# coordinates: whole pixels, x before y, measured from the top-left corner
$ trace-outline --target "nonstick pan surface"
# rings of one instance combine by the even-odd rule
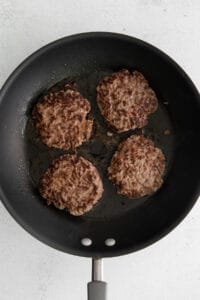
[[[0,153],[1,168],[0,175],[1,197],[7,209],[18,222],[28,231],[38,239],[51,246],[68,253],[84,256],[100,257],[115,256],[135,251],[149,245],[164,236],[180,222],[191,208],[198,196],[200,184],[200,178],[199,174],[200,164],[199,154],[200,150],[200,100],[198,92],[191,81],[181,68],[165,54],[152,46],[137,39],[123,35],[110,33],[86,33],[63,38],[44,47],[25,60],[13,73],[2,88],[0,96],[0,138],[1,142]],[[39,194],[37,188],[39,179],[54,158],[66,152],[47,147],[40,141],[36,133],[30,116],[34,104],[50,87],[56,88],[66,81],[76,81],[80,92],[91,101],[92,109],[91,116],[95,118],[94,134],[91,141],[81,146],[78,150],[78,154],[84,156],[95,164],[98,169],[103,180],[105,192],[101,201],[88,213],[80,217],[75,217],[64,211],[60,211],[52,206],[48,206]],[[119,135],[112,131],[104,121],[98,109],[95,98],[95,88],[101,77],[123,68],[139,71],[143,73],[158,96],[159,102],[159,107],[157,112],[151,115],[148,125],[142,130],[131,131]],[[153,139],[156,145],[162,149],[167,159],[164,183],[160,190],[151,196],[133,200],[117,194],[115,188],[108,180],[106,174],[110,160],[120,141],[135,133],[141,133]],[[117,242],[112,247],[108,247],[104,241],[109,238],[113,238]],[[80,242],[84,238],[92,239],[92,245],[86,247]],[[107,134],[108,131],[114,133],[110,138]]]

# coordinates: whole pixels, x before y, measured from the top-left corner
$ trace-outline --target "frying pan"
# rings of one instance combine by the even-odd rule
[[[140,40],[124,35],[112,33],[97,32],[80,34],[64,38],[54,42],[42,48],[26,59],[11,75],[1,90],[0,97],[0,159],[1,163],[0,182],[1,198],[6,208],[19,224],[35,237],[50,246],[68,253],[93,258],[93,281],[88,284],[88,299],[95,300],[106,299],[106,284],[101,279],[101,258],[122,255],[141,249],[157,241],[173,229],[186,215],[192,207],[198,197],[200,184],[199,168],[200,139],[199,133],[200,125],[200,97],[194,85],[182,69],[168,56],[156,48]],[[78,155],[82,155],[94,163],[98,169],[103,180],[105,191],[101,200],[90,212],[80,217],[74,217],[64,211],[60,211],[51,206],[47,207],[45,202],[40,196],[37,189],[38,181],[52,160],[65,152],[48,147],[41,143],[36,133],[30,116],[33,105],[52,86],[58,87],[63,80],[72,80],[77,82],[80,92],[91,102],[92,108],[91,116],[96,120],[93,138],[78,149]],[[112,137],[107,136],[107,131],[112,131],[105,123],[96,105],[95,94],[96,85],[101,77],[123,68],[138,70],[143,73],[156,93],[159,100],[159,107],[157,112],[151,115],[149,123],[141,133],[152,138],[163,151],[166,157],[166,170],[163,185],[160,190],[148,197],[132,200],[117,194],[115,187],[107,180],[106,171],[110,160],[120,141],[133,134],[141,132],[137,130],[118,135],[114,131]]]

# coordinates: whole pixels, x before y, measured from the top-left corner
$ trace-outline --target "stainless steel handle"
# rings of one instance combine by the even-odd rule
[[[102,260],[99,258],[93,258],[92,263],[92,281],[88,283],[88,300],[106,300],[107,298],[107,284],[106,282],[102,281],[103,273],[102,275],[103,270],[102,269]]]

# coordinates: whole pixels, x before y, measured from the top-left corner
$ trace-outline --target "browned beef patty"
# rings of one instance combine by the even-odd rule
[[[101,179],[97,170],[93,164],[87,160],[82,157],[78,157],[75,155],[71,155],[67,154],[60,157],[54,160],[51,165],[45,173],[42,178],[40,182],[39,189],[41,195],[46,199],[48,204],[52,204],[56,207],[60,209],[65,209],[69,211],[72,215],[78,216],[83,214],[87,212],[92,209],[93,205],[98,202],[102,195],[103,191],[103,185]]]
[[[122,194],[130,198],[136,198],[151,194],[160,188],[163,182],[162,178],[165,167],[165,157],[161,150],[154,145],[153,141],[148,138],[146,138],[142,135],[133,135],[120,144],[112,159],[111,163],[108,169],[108,177],[116,186],[119,194]]]
[[[51,92],[42,98],[43,99],[36,104],[33,110],[32,116],[35,121],[35,126],[42,140],[46,145],[50,147],[54,147],[67,150],[71,148],[75,148],[81,145],[85,141],[89,140],[91,136],[92,132],[93,121],[86,119],[87,115],[91,109],[89,101],[83,97],[78,91],[74,90],[74,85],[67,84],[65,88],[57,92]]]
[[[101,113],[106,120],[108,124],[119,132],[127,131],[131,129],[140,128],[144,127],[147,123],[148,115],[156,111],[158,104],[157,98],[155,93],[149,86],[148,82],[141,73],[137,71],[131,72],[124,69],[120,71],[112,74],[103,78],[97,87],[97,102],[100,109]]]

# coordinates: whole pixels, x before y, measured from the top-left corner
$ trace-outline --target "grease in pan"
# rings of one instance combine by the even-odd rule
[[[90,104],[87,99],[83,98],[77,90],[77,85],[75,84],[66,84],[57,91],[50,91],[41,101],[37,103],[33,111],[36,127],[44,143],[51,147],[53,146],[67,150],[71,148],[75,149],[91,137],[93,121],[85,119],[91,108]],[[75,155],[64,155],[52,162],[50,167],[43,176],[39,188],[41,195],[46,199],[48,204],[54,204],[55,207],[68,210],[73,215],[81,215],[92,209],[93,205],[100,199],[103,191],[103,184],[94,165],[82,157],[78,157]],[[97,101],[100,107],[103,103],[103,114],[108,124],[110,123],[112,113],[114,113],[112,120],[115,123],[118,133],[139,127],[144,127],[147,123],[147,117],[157,109],[158,101],[154,91],[149,87],[148,83],[142,74],[137,71],[131,72],[127,70],[122,70],[103,78],[97,88]],[[161,150],[155,147],[153,141],[142,136],[134,135],[119,145],[118,151],[113,156],[108,172],[108,177],[117,187],[117,192],[129,198],[137,198],[152,194],[162,185],[162,177],[165,165],[165,158]]]

